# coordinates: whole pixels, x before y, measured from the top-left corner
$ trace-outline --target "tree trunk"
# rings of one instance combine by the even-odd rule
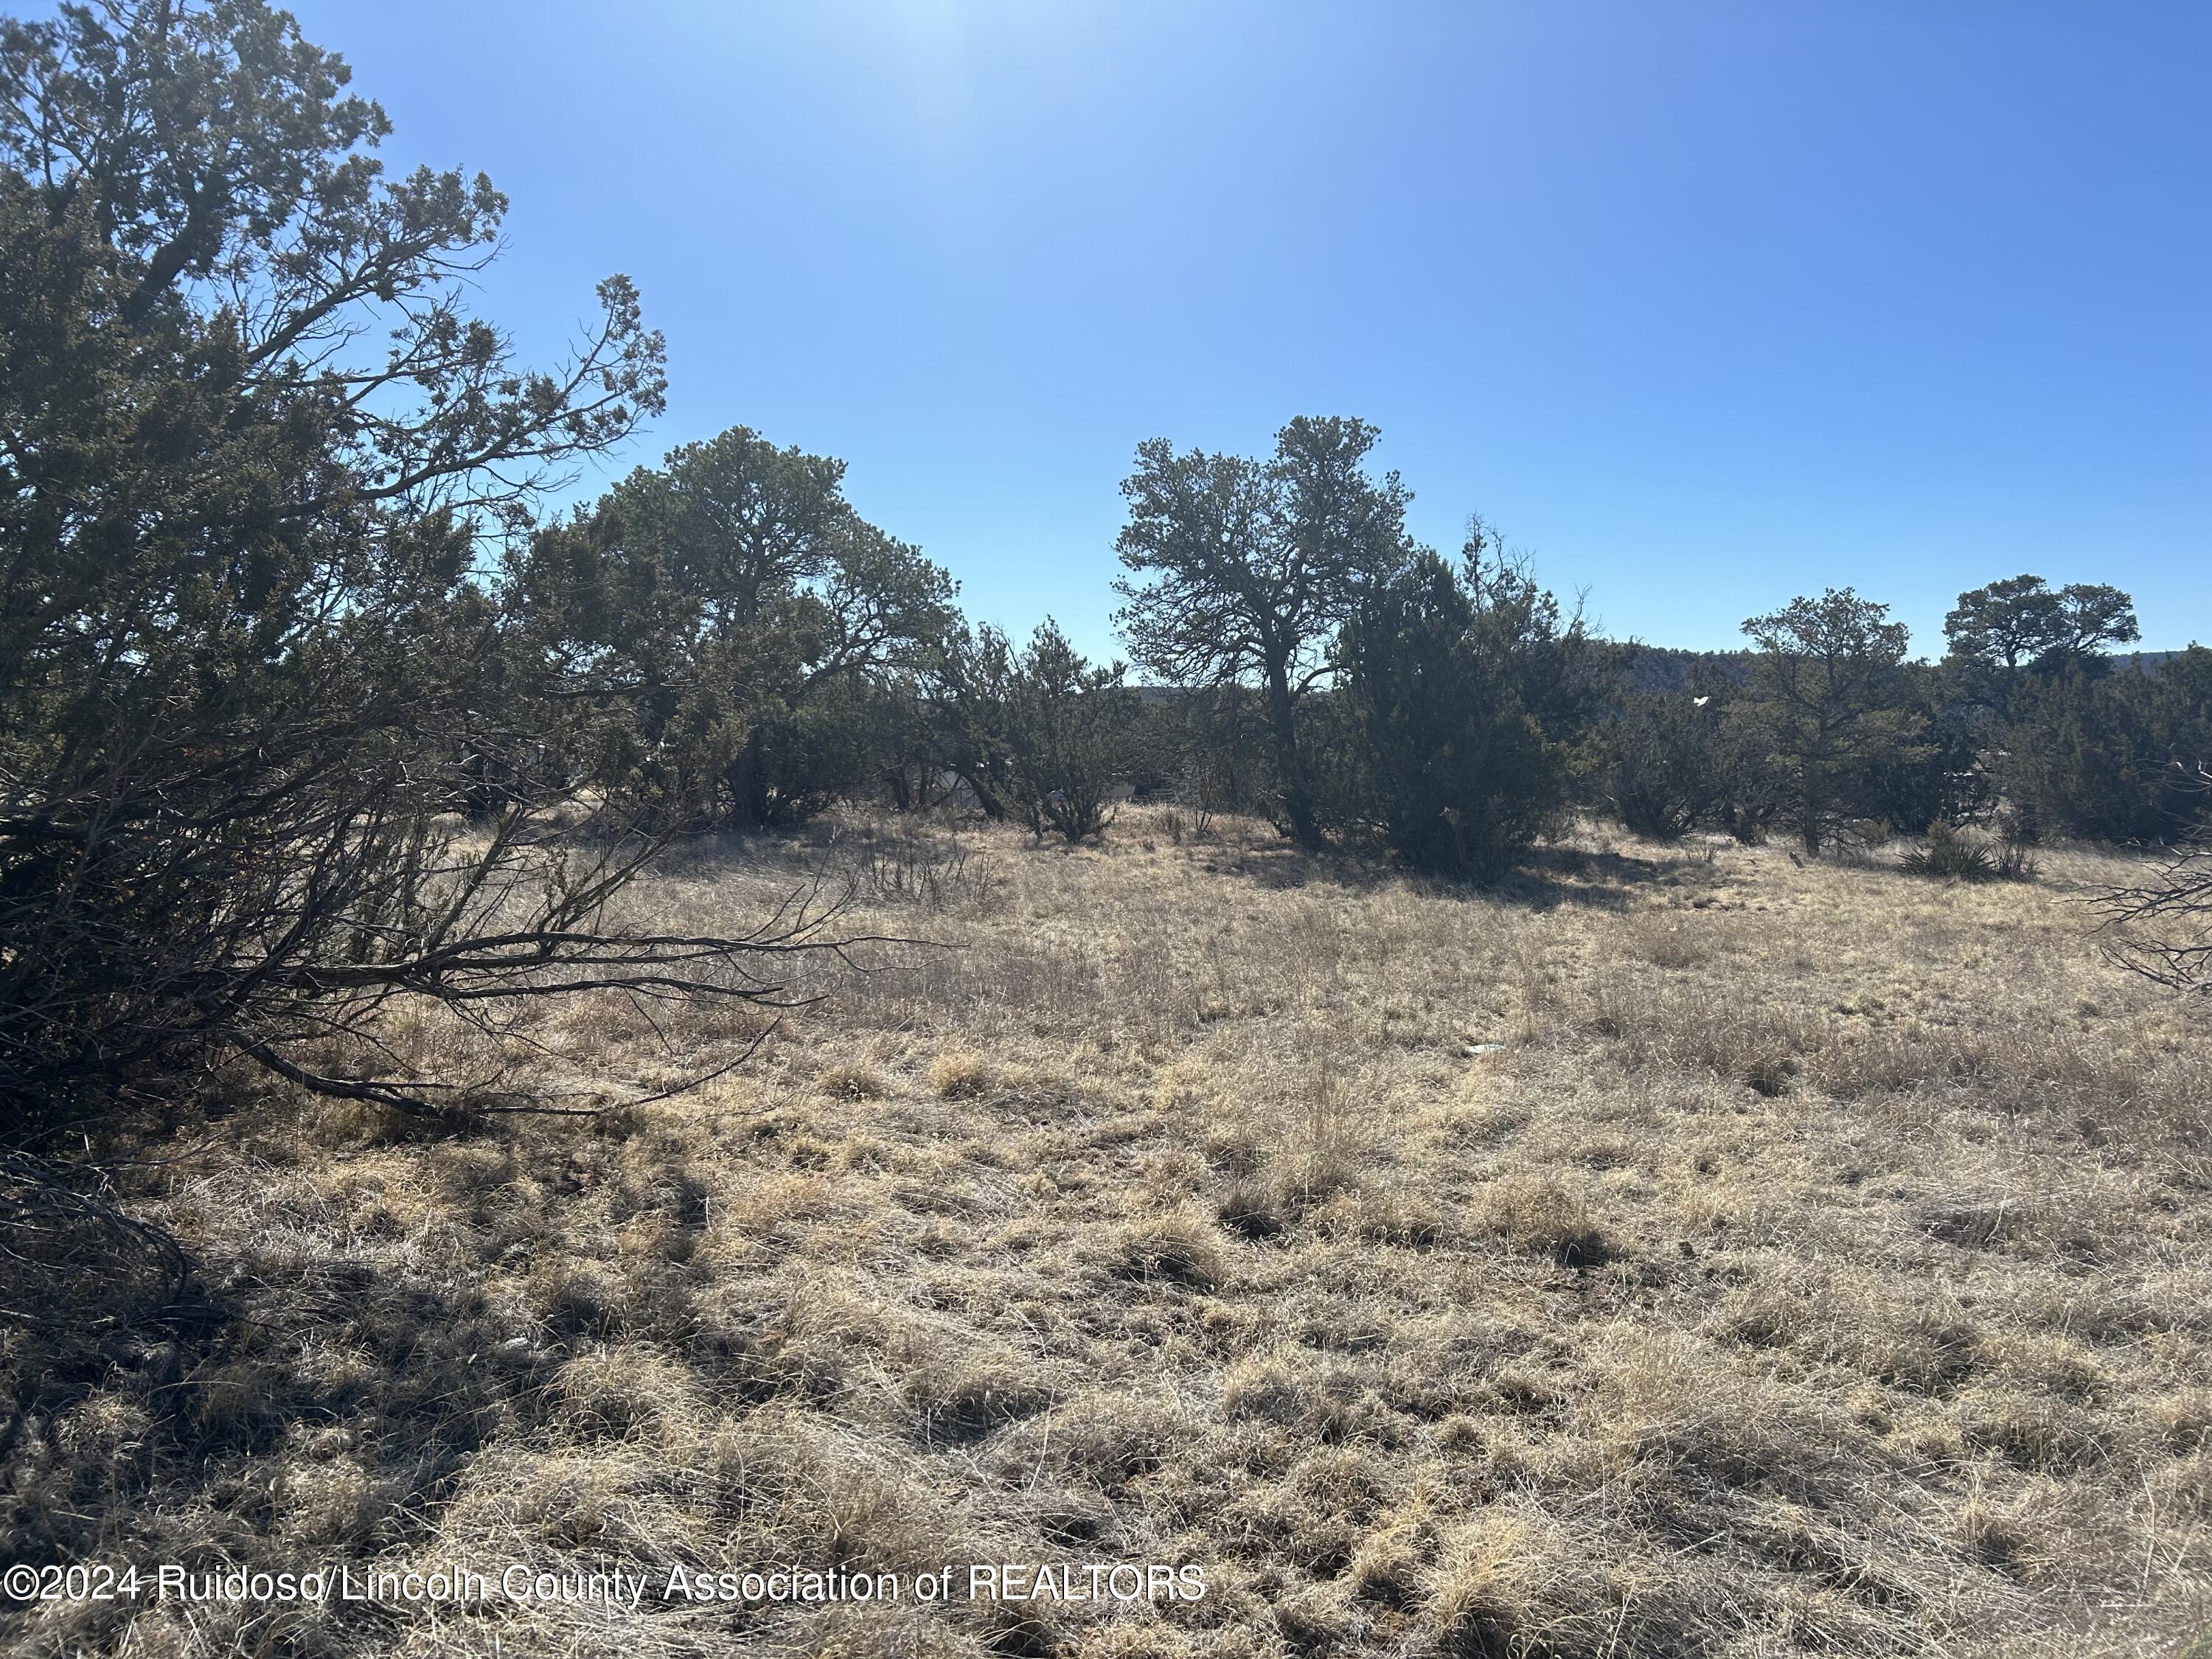
[[[987,781],[981,769],[978,769],[956,774],[969,786],[986,818],[994,822],[1004,822],[1008,817],[1008,810],[1004,800],[994,785]]]
[[[769,812],[764,726],[755,723],[748,735],[744,747],[731,763],[724,775],[729,793],[733,827],[750,830],[764,824]]]
[[[1308,793],[1297,748],[1294,703],[1288,682],[1286,663],[1270,663],[1267,671],[1267,702],[1277,779],[1284,811],[1294,838],[1304,849],[1318,850],[1322,845],[1313,805]]]

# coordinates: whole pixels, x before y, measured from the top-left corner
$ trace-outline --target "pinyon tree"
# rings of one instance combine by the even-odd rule
[[[1193,451],[1178,455],[1164,439],[1140,445],[1137,469],[1122,485],[1130,515],[1116,542],[1126,574],[1115,586],[1124,602],[1116,619],[1138,664],[1174,685],[1193,688],[1257,687],[1265,708],[1282,825],[1304,846],[1319,845],[1320,819],[1302,739],[1306,700],[1334,672],[1331,649],[1338,629],[1364,594],[1401,567],[1411,555],[1403,521],[1409,497],[1395,472],[1374,478],[1365,466],[1379,432],[1358,419],[1298,417],[1281,429],[1269,460]]]
[[[597,780],[630,796],[642,790],[674,804],[684,823],[768,824],[805,815],[858,785],[871,769],[875,686],[927,665],[952,628],[954,582],[917,550],[862,520],[842,495],[843,462],[777,446],[741,426],[671,452],[659,469],[637,468],[587,514],[539,532],[514,567],[516,599],[538,649],[562,678],[604,685],[590,765]]]
[[[1865,814],[1881,771],[1910,754],[1923,723],[1907,706],[1900,670],[1910,638],[1905,625],[1887,621],[1887,606],[1863,599],[1849,588],[1826,591],[1820,599],[1800,597],[1779,611],[1747,620],[1742,628],[1759,648],[1750,659],[1746,687],[1729,714],[1749,747],[1765,757],[1792,808],[1805,852],[1815,854],[1842,818]]]

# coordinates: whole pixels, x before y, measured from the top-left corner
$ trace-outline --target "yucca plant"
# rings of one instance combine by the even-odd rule
[[[1996,879],[2001,873],[1997,860],[1985,843],[1969,838],[1960,828],[1941,818],[1932,822],[1920,844],[1905,854],[1899,867],[1911,873],[1971,882]]]

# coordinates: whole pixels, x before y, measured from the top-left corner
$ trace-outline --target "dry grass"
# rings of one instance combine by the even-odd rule
[[[632,901],[691,932],[745,921],[813,865],[862,852],[862,928],[937,940],[815,970],[832,998],[788,1019],[748,1066],[694,1093],[587,1122],[503,1120],[481,1133],[426,1139],[353,1111],[259,1100],[137,1178],[137,1202],[193,1241],[213,1282],[200,1310],[140,1310],[97,1374],[54,1363],[52,1334],[11,1329],[0,1354],[15,1391],[3,1556],[301,1565],[520,1562],[550,1570],[799,1564],[908,1574],[967,1561],[1195,1563],[1209,1589],[1197,1604],[441,1609],[49,1607],[0,1632],[23,1654],[772,1652],[1543,1656],[1875,1654],[2113,1655],[2177,1650],[2212,1614],[2212,1060],[2201,1017],[2106,965],[2077,892],[2119,866],[2054,853],[2033,886],[1942,887],[1877,866],[1793,866],[1779,851],[1584,841],[1488,896],[1300,857],[1234,823],[1201,837],[1133,813],[1104,851],[1034,851],[1018,836],[937,831],[911,855],[885,824],[684,860]],[[738,1022],[587,1003],[544,1015],[599,1049],[608,1077],[652,1087],[753,1036]]]

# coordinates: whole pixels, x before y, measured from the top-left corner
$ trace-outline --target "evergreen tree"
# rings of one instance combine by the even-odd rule
[[[1729,712],[1735,732],[1776,778],[1808,854],[1814,854],[1845,820],[1869,817],[1880,800],[1879,778],[1883,770],[1916,758],[1926,720],[1911,707],[1900,669],[1910,637],[1905,625],[1887,621],[1887,606],[1865,600],[1846,588],[1796,599],[1779,611],[1747,620],[1742,629],[1756,644],[1743,694]]]
[[[667,942],[612,931],[604,908],[650,846],[613,835],[572,857],[550,848],[546,809],[570,795],[559,699],[477,573],[485,537],[526,524],[542,490],[662,407],[662,348],[623,277],[600,284],[601,315],[568,362],[544,372],[516,364],[504,335],[466,309],[470,278],[494,255],[506,201],[483,178],[427,170],[388,179],[373,152],[389,125],[376,105],[345,94],[347,68],[258,0],[63,6],[50,21],[0,23],[0,1116],[8,1173],[37,1133],[143,1100],[155,1085],[240,1057],[323,1092],[429,1111],[454,1085],[356,1066],[369,1016],[394,999],[478,1012],[555,983],[751,994],[714,974],[777,940]],[[457,808],[484,814],[474,836],[458,835]]]
[[[1116,542],[1127,575],[1115,583],[1124,604],[1116,619],[1138,662],[1171,684],[1188,688],[1254,687],[1265,714],[1279,822],[1304,846],[1319,845],[1321,821],[1303,747],[1310,695],[1332,672],[1334,634],[1363,593],[1401,565],[1408,550],[1402,521],[1408,496],[1394,472],[1376,480],[1364,468],[1379,433],[1360,420],[1297,418],[1281,429],[1270,460],[1192,452],[1179,456],[1164,439],[1139,446],[1138,470],[1122,485],[1130,515]]]
[[[594,768],[602,782],[679,802],[693,823],[769,823],[802,817],[861,785],[879,769],[873,722],[887,679],[924,665],[954,623],[953,583],[943,569],[857,515],[842,495],[843,462],[779,447],[744,427],[670,452],[661,469],[638,468],[586,514],[538,535],[513,574],[517,600],[550,662],[626,689],[604,705]]]
[[[2074,668],[2022,687],[1996,765],[2002,789],[2042,823],[2066,834],[2094,840],[2166,842],[2212,818],[2199,779],[2212,750],[2212,650],[2196,646],[2169,657],[2153,672],[2096,675]]]
[[[1114,791],[1123,782],[1133,757],[1138,709],[1134,696],[1124,687],[1124,665],[1094,665],[1076,651],[1055,623],[1048,617],[1012,663],[1006,684],[1005,741],[1013,798],[1024,819],[1038,839],[1054,831],[1071,844],[1097,837],[1111,821]]]
[[[1555,600],[1523,572],[1486,556],[1486,536],[1471,536],[1458,569],[1427,550],[1364,598],[1346,624],[1340,648],[1346,715],[1358,740],[1367,811],[1401,855],[1418,866],[1492,881],[1566,807],[1595,698],[1579,619],[1562,618]]]
[[[2024,574],[1962,593],[1945,621],[1949,663],[1973,696],[2008,716],[2021,681],[2036,677],[2048,678],[2070,670],[2094,676],[2107,664],[2105,647],[2134,641],[2141,637],[2131,599],[2125,592],[2106,584],[2075,584],[2054,590],[2039,576]]]

